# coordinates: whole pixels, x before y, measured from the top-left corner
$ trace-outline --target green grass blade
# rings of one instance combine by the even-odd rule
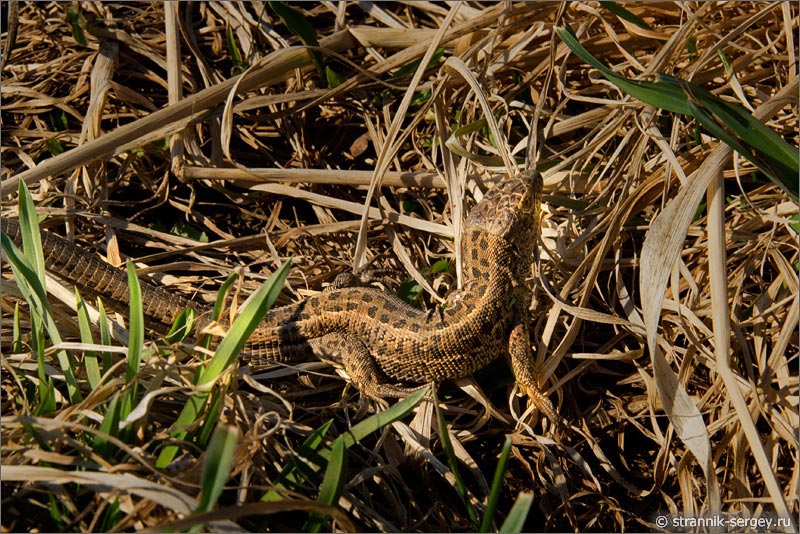
[[[84,29],[86,25],[86,21],[80,11],[80,8],[76,5],[72,5],[66,8],[66,12],[67,20],[70,24],[72,28],[72,35],[77,43],[83,46],[87,46],[87,40],[85,36]]]
[[[17,251],[16,258],[27,258],[26,280],[33,291],[28,293],[26,299],[31,306],[32,313],[38,315],[51,340],[57,344],[62,342],[58,327],[50,312],[45,287],[45,265],[40,232],[34,204],[27,187],[24,182],[20,181],[18,186],[19,222],[23,243],[24,254],[20,254],[15,247],[4,247],[7,255],[12,248]],[[69,399],[72,404],[79,403],[82,399],[79,386],[75,377],[75,365],[72,355],[67,351],[62,350],[57,352],[57,357],[67,385]],[[34,337],[37,341],[36,349],[40,354],[40,369],[43,376],[43,365],[44,335],[40,327],[34,330]],[[15,276],[19,281],[19,274],[15,271]],[[32,301],[27,297],[36,297]],[[14,266],[12,262],[12,271]]]
[[[643,29],[652,31],[654,29],[640,18],[626,9],[618,3],[613,1],[602,1],[600,5],[621,19],[625,20]]]
[[[234,272],[235,273],[230,274],[220,287],[210,319],[213,321],[218,321],[225,308],[226,298],[229,290],[238,278],[238,274]],[[198,344],[207,349],[210,347],[211,341],[211,335],[205,335],[199,340]],[[198,379],[200,370],[198,368]]]
[[[508,515],[499,530],[500,533],[518,534],[523,531],[525,520],[526,520],[533,501],[533,493],[521,492],[518,496]]]
[[[118,497],[115,497],[108,505],[104,512],[97,531],[100,532],[110,532],[117,524],[123,518],[120,510]]]
[[[303,15],[282,1],[271,1],[267,4],[280,18],[290,32],[298,36],[304,45],[310,47],[319,47],[314,27]],[[323,61],[322,54],[317,50],[308,49],[309,56],[317,71],[322,85],[327,86],[329,78],[326,72]]]
[[[170,344],[175,344],[184,341],[192,332],[196,323],[196,312],[191,308],[187,308],[182,311],[175,319],[169,331],[165,337]]]
[[[688,96],[689,106],[700,124],[713,135],[730,146],[753,164],[796,202],[798,198],[798,173],[800,173],[800,161],[798,161],[798,151],[785,142],[772,130],[756,119],[740,106],[719,100],[700,88],[683,82]]]
[[[46,302],[44,286],[41,280],[36,274],[36,271],[27,258],[14,244],[5,233],[0,234],[0,244],[17,282],[18,287],[24,299],[31,307],[32,312],[37,312]]]
[[[492,521],[497,508],[503,487],[503,483],[507,464],[510,454],[512,441],[509,436],[505,441],[501,451],[498,463],[494,473],[492,484],[488,498],[487,506],[480,525],[480,532],[485,533],[490,531],[492,525]]]
[[[98,298],[97,303],[97,307],[99,318],[100,341],[102,345],[107,346],[111,344],[111,340],[112,338],[107,316],[102,300]],[[113,364],[112,354],[105,350],[102,354],[102,358],[103,374],[109,371]]]
[[[16,247],[11,241],[6,234],[0,234],[0,243],[17,282],[17,286],[25,301],[29,303],[31,326],[31,344],[33,349],[37,354],[37,365],[39,405],[36,410],[36,414],[47,413],[56,405],[50,402],[52,392],[50,380],[45,371],[45,357],[44,346],[45,342],[39,312],[39,292],[36,287],[41,283],[27,259]]]
[[[198,393],[190,397],[172,427],[176,429],[171,434],[172,438],[176,440],[181,440],[185,438],[188,433],[189,428],[199,417],[209,395]],[[169,444],[162,449],[156,461],[156,467],[162,469],[168,466],[178,452],[179,448],[177,444]]]
[[[291,262],[287,261],[271,276],[253,296],[240,315],[236,319],[205,369],[198,375],[197,386],[202,390],[190,397],[173,426],[178,429],[171,434],[175,440],[185,439],[189,427],[196,423],[209,396],[209,387],[225,369],[232,365],[252,333],[259,325],[267,311],[274,303],[282,289],[290,268]],[[171,444],[162,449],[156,462],[157,468],[164,468],[173,460],[178,451],[178,445]]]
[[[328,421],[310,436],[299,450],[299,456],[309,461],[315,467],[312,472],[308,472],[308,465],[295,462],[290,462],[282,471],[275,483],[276,489],[266,493],[261,500],[265,502],[272,502],[283,499],[278,489],[291,486],[298,483],[303,479],[308,481],[313,472],[327,467],[332,451],[328,448],[319,449],[319,454],[315,454],[330,426],[332,421]],[[343,433],[337,440],[341,439],[346,449],[350,447],[372,433],[380,430],[392,423],[403,418],[412,412],[420,404],[430,388],[424,388],[410,395],[389,408],[370,417],[353,426],[350,430]]]
[[[107,435],[115,437],[119,435],[120,408],[119,395],[115,394],[109,402],[99,428],[100,432]],[[94,440],[93,447],[94,452],[106,459],[110,459],[113,454],[113,446],[111,442],[102,435],[97,435]]]
[[[20,419],[20,423],[29,435],[35,440],[37,444],[43,451],[48,452],[53,452],[52,448],[44,437],[35,426],[31,424],[30,420],[24,419]]]
[[[589,53],[580,43],[568,25],[555,31],[558,35],[579,58],[596,69],[624,92],[644,102],[675,113],[691,114],[685,95],[679,87],[668,84],[656,85],[651,82],[630,80],[617,74]]]
[[[16,302],[14,308],[12,330],[12,344],[11,353],[20,353],[23,351],[23,347],[21,335],[20,314],[19,302]]]
[[[224,397],[228,390],[227,385],[222,385],[211,397],[207,409],[207,414],[197,434],[196,439],[197,444],[201,447],[205,447],[209,440],[213,435],[213,433],[218,426],[218,421],[224,401]]]
[[[324,461],[318,461],[321,459],[317,451],[323,443],[324,438],[334,420],[328,420],[309,435],[298,450],[296,455],[290,458],[284,466],[275,481],[274,485],[276,489],[271,489],[262,496],[261,502],[276,502],[284,499],[278,490],[283,488],[292,487],[299,483],[302,476],[300,472],[300,465],[296,457],[307,459],[320,467],[324,465]]]
[[[127,272],[130,296],[129,319],[129,337],[128,356],[126,368],[126,382],[130,383],[140,368],[144,345],[144,320],[141,289],[135,267],[132,262],[127,261]]]
[[[121,422],[126,421],[136,405],[138,394],[138,382],[134,380],[141,366],[142,357],[144,350],[144,336],[145,332],[142,297],[140,283],[133,263],[129,260],[126,265],[130,297],[129,312],[129,333],[128,350],[126,362],[126,383],[128,387],[120,400],[118,417]],[[133,434],[135,428],[131,425],[127,425],[120,432],[121,439],[126,440]]]
[[[19,208],[19,223],[23,244],[23,250],[39,280],[44,281],[46,269],[40,231],[34,203],[27,187],[22,181],[18,187]]]
[[[263,319],[266,313],[272,306],[282,290],[292,262],[287,260],[267,281],[258,291],[239,316],[234,322],[229,332],[221,342],[209,364],[201,374],[199,384],[203,385],[215,380],[226,369],[233,364],[247,341]]]
[[[451,442],[444,415],[439,405],[438,399],[434,390],[433,394],[434,400],[434,406],[437,419],[438,432],[445,455],[447,459],[450,470],[454,477],[456,484],[456,488],[459,495],[474,529],[477,529],[479,524],[477,514],[471,502],[469,493],[458,468],[458,462]]]
[[[580,43],[568,25],[556,30],[559,36],[578,57],[598,70],[622,91],[647,104],[676,113],[693,116],[713,135],[730,146],[755,165],[793,200],[798,202],[798,182],[797,177],[800,173],[800,158],[797,148],[784,141],[780,136],[748,112],[743,106],[725,101],[699,86],[665,74],[658,74],[655,82],[630,80],[617,74],[590,54]]]
[[[426,387],[410,395],[384,411],[375,414],[367,419],[356,424],[348,431],[342,435],[348,448],[370,434],[381,429],[390,424],[401,419],[410,413],[420,404],[430,388]]]
[[[79,290],[75,288],[76,301],[78,321],[81,340],[84,343],[93,344],[93,338],[91,330],[91,323],[87,309],[84,300],[81,298]],[[101,375],[97,355],[94,351],[84,351],[84,364],[90,388],[93,390],[97,387],[101,379]]]
[[[208,511],[212,509],[222,492],[230,474],[233,458],[239,438],[239,432],[235,427],[227,425],[219,425],[214,432],[208,448],[202,471],[201,484],[201,491],[196,513]],[[201,525],[197,525],[189,531],[200,531]]]
[[[231,60],[234,65],[234,72],[238,74],[247,69],[248,65],[247,61],[243,60],[242,56],[239,50],[233,30],[229,25],[226,31],[226,42],[229,53],[231,57]]]
[[[40,380],[38,386],[38,393],[39,403],[34,411],[34,415],[39,416],[50,414],[57,409],[57,402],[55,392],[56,388],[54,383],[50,377],[46,377],[44,380]]]
[[[334,441],[317,500],[320,504],[332,506],[336,506],[344,488],[347,466],[346,446],[344,440],[340,437]],[[314,511],[310,516],[303,529],[306,532],[320,532],[328,521],[328,517]]]
[[[397,79],[412,75],[416,72],[423,58],[419,58],[404,65],[391,75],[390,79],[396,80]],[[438,64],[442,57],[446,49],[441,47],[436,49],[429,62],[426,68],[432,67]]]
[[[37,414],[47,413],[56,406],[52,403],[54,393],[53,386],[45,371],[45,345],[44,328],[46,327],[51,338],[56,343],[60,343],[61,339],[57,327],[50,314],[44,287],[44,281],[38,277],[28,258],[13,244],[6,234],[0,234],[0,244],[14,275],[19,290],[23,297],[29,305],[30,310],[32,335],[31,342],[34,350],[37,354],[40,405],[37,409]],[[74,404],[80,401],[82,397],[74,373],[71,358],[66,351],[58,351],[58,358],[66,380],[70,402]]]
[[[63,515],[61,510],[63,505],[53,492],[48,494],[48,498],[50,518],[55,522],[57,530],[61,531],[65,529],[68,522],[64,517],[64,515],[70,516],[68,513]]]
[[[212,314],[212,320],[218,320],[220,316],[225,308],[225,302],[227,294],[232,285],[238,278],[238,274],[234,272],[235,273],[230,274],[220,287]]]

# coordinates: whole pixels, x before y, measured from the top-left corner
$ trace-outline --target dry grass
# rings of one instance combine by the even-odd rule
[[[626,4],[651,30],[623,20],[598,3],[443,4],[298,4],[317,32],[324,61],[343,81],[327,89],[293,34],[261,3],[132,4],[80,3],[87,44],[76,43],[66,3],[20,3],[17,34],[2,73],[2,216],[15,214],[17,182],[24,179],[50,225],[117,263],[130,256],[160,282],[196,298],[210,300],[233,269],[243,273],[242,294],[251,293],[285,258],[295,258],[283,304],[321,289],[339,273],[370,266],[391,292],[410,275],[434,293],[422,299],[428,307],[457,284],[456,269],[428,274],[436,260],[454,257],[462,213],[515,161],[522,164],[534,130],[547,194],[531,321],[543,381],[570,428],[554,435],[552,427],[513,425],[525,406],[510,396],[509,371],[499,364],[439,392],[473,504],[482,509],[505,434],[515,442],[495,526],[500,524],[520,490],[536,496],[524,530],[654,531],[657,514],[777,518],[783,511],[798,515],[798,206],[741,158],[729,156],[689,118],[659,112],[629,98],[568,52],[552,28],[569,23],[590,53],[628,78],[665,71],[747,106],[793,146],[797,146],[797,4],[736,2]],[[145,421],[109,462],[89,445],[110,397],[124,384],[121,364],[75,406],[62,397],[55,412],[37,413],[35,357],[10,354],[14,283],[3,279],[2,520],[3,530],[159,530],[195,509],[202,451],[191,450],[166,472],[152,467],[201,360],[196,354],[149,358],[138,375],[142,390],[158,391]],[[299,530],[318,490],[304,486],[281,502],[256,504],[310,433],[332,419],[331,436],[341,434],[375,408],[325,366],[310,364],[298,371],[281,369],[229,384],[221,416],[242,435],[218,517],[251,530]],[[349,449],[347,480],[333,527],[338,530],[471,531],[427,404],[410,424],[419,434],[398,423]],[[426,70],[400,69],[440,47],[445,55]],[[72,312],[60,306],[57,317],[68,337],[79,332]],[[491,124],[451,137],[451,132],[485,117],[488,106]],[[732,63],[733,76],[726,75],[718,50]],[[50,370],[61,392],[56,362]]]

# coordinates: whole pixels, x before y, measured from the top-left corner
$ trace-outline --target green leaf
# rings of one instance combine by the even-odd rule
[[[100,342],[103,345],[107,346],[111,344],[111,333],[104,306],[101,299],[97,298],[97,308],[99,316]],[[102,354],[103,373],[106,373],[112,367],[113,363],[112,353],[105,351]]]
[[[104,511],[101,521],[97,530],[99,532],[110,532],[122,518],[119,507],[119,500],[116,496],[108,505]]]
[[[421,57],[404,65],[397,70],[391,77],[391,79],[397,79],[414,74],[417,70],[422,59]],[[445,50],[444,48],[440,47],[433,54],[426,68],[429,68],[438,64]]]
[[[645,82],[627,79],[617,74],[590,54],[580,43],[568,25],[556,30],[557,34],[578,57],[599,71],[605,77],[626,93],[648,104],[673,112],[685,114],[691,114],[685,95],[679,87],[668,84],[657,85],[652,82]]]
[[[216,389],[210,399],[206,412],[206,416],[199,431],[196,436],[195,441],[199,446],[204,448],[212,435],[213,431],[217,428],[221,411],[223,405],[224,397],[229,389],[226,383],[218,389]]]
[[[72,30],[72,35],[76,42],[81,45],[86,46],[87,42],[85,35],[86,20],[81,13],[78,5],[72,5],[66,8],[67,21],[71,24]]]
[[[53,452],[52,448],[47,441],[41,434],[36,427],[31,424],[30,420],[24,419],[20,419],[20,422],[27,433],[35,440],[37,444],[43,451],[48,452]]]
[[[640,18],[629,11],[617,2],[609,1],[602,1],[601,5],[616,16],[622,19],[632,23],[640,28],[652,31],[654,29]]]
[[[64,152],[64,149],[57,138],[49,138],[44,142],[47,148],[51,155],[51,156],[55,156],[59,155]]]
[[[424,398],[430,388],[426,387],[413,393],[389,408],[370,417],[360,422],[341,435],[337,440],[341,439],[346,449],[350,447],[372,433],[380,430],[392,423],[403,418],[414,410]],[[313,471],[326,468],[331,454],[331,449],[321,449],[318,455],[313,454],[328,429],[330,423],[329,421],[308,438],[301,448],[299,456],[309,461],[313,466]],[[276,488],[286,487],[287,483],[298,481],[301,477],[297,472],[302,471],[305,465],[295,461],[291,466],[284,467],[276,483]],[[263,496],[261,501],[272,502],[283,499],[276,490],[272,490]],[[304,476],[305,480],[309,480],[310,476]]]
[[[686,47],[690,62],[691,61],[695,61],[697,57],[697,46],[696,37],[693,35],[687,39]]]
[[[38,222],[33,201],[24,182],[20,180],[18,189],[19,217],[18,223],[25,253],[19,251],[6,234],[2,234],[2,246],[15,277],[18,288],[29,305],[31,313],[33,349],[37,352],[40,394],[40,398],[43,404],[55,392],[48,384],[50,379],[45,376],[45,347],[44,328],[54,343],[61,343],[60,331],[50,311],[45,288],[45,265]],[[82,400],[79,386],[75,377],[75,363],[71,353],[64,350],[58,350],[57,357],[67,385],[70,402],[76,404]]]
[[[144,322],[141,288],[134,264],[129,260],[126,264],[130,296],[129,319],[129,341],[127,362],[126,369],[126,382],[130,383],[140,368],[144,345]]]
[[[24,299],[29,304],[31,325],[31,342],[33,350],[37,353],[38,390],[40,405],[51,405],[48,401],[49,395],[48,391],[52,385],[49,378],[46,374],[45,367],[46,362],[44,348],[45,343],[42,324],[43,319],[39,310],[43,307],[41,293],[45,290],[40,287],[42,283],[37,276],[27,257],[20,251],[16,247],[4,232],[0,237],[0,243],[16,280],[17,286]],[[38,415],[47,412],[37,411]]]
[[[189,428],[199,417],[208,397],[208,393],[202,394],[197,393],[191,396],[187,401],[183,409],[175,421],[172,426],[175,430],[171,433],[171,437],[176,441],[183,440],[188,433]],[[172,443],[165,446],[161,451],[156,461],[156,467],[160,469],[166,468],[174,458],[179,449],[177,444]]]
[[[414,96],[410,103],[413,106],[417,106],[421,105],[426,102],[430,99],[432,95],[432,91],[429,89],[419,91],[415,92]]]
[[[445,419],[434,390],[433,395],[434,399],[433,401],[437,419],[438,433],[450,470],[454,477],[456,484],[456,488],[459,495],[474,529],[478,528],[478,519],[477,514],[471,502],[469,493],[458,468],[458,461],[453,448]]]
[[[91,324],[85,303],[81,297],[76,286],[75,290],[78,321],[81,340],[83,343],[92,344],[93,340],[91,329]],[[84,364],[88,381],[91,389],[93,390],[99,385],[101,378],[100,370],[97,355],[94,351],[84,351]]]
[[[208,366],[204,369],[198,385],[204,385],[216,380],[219,375],[233,363],[254,331],[260,324],[266,313],[272,306],[281,292],[292,262],[287,260],[267,281],[256,293],[248,304],[234,322],[229,332],[221,342]]]
[[[232,285],[238,278],[238,274],[234,272],[230,274],[221,286],[218,292],[217,298],[215,302],[215,306],[213,311],[212,320],[218,320],[222,312],[225,308],[225,303],[228,290],[230,289]]]
[[[349,431],[343,434],[347,447],[351,446],[370,434],[377,431],[394,422],[401,419],[413,411],[422,401],[430,388],[426,387],[411,394],[407,397],[384,411],[377,413],[365,420],[360,422],[352,427]]]
[[[19,353],[23,352],[23,347],[21,335],[20,314],[19,302],[15,303],[12,326],[12,342],[11,353]]]
[[[234,66],[234,72],[238,73],[242,72],[248,68],[247,62],[243,59],[238,47],[235,36],[231,27],[229,25],[226,30],[226,44]]]
[[[521,492],[518,496],[508,515],[499,530],[500,533],[511,533],[516,534],[522,532],[526,520],[533,501],[533,493]]]
[[[191,308],[187,308],[178,315],[174,321],[169,331],[165,337],[170,344],[174,344],[182,342],[185,338],[193,332],[196,321],[196,312]]]
[[[511,438],[507,437],[504,443],[494,475],[485,511],[480,526],[480,532],[486,533],[490,531],[492,524],[493,517],[494,517],[503,487],[503,483],[507,464],[510,454],[512,442]]]
[[[119,398],[119,394],[115,394],[112,398],[107,407],[102,421],[99,428],[101,433],[114,437],[119,436],[120,407]],[[97,435],[94,440],[93,447],[94,452],[106,459],[110,459],[113,454],[113,444],[103,435]]]
[[[457,128],[452,133],[444,143],[450,150],[458,155],[479,163],[483,165],[502,166],[503,162],[499,156],[493,156],[479,155],[468,149],[461,143],[459,139],[474,132],[483,130],[488,127],[488,123],[484,117],[473,122]]]
[[[40,283],[35,288],[43,303],[46,303],[46,295],[44,289],[45,285],[44,283],[46,267],[44,257],[38,220],[35,210],[35,206],[26,184],[20,182],[18,190],[19,220],[20,232],[22,236],[23,248],[25,252],[25,256],[30,260],[37,278]]]
[[[201,487],[201,493],[195,513],[203,512],[211,510],[219,498],[230,475],[233,458],[239,438],[239,432],[235,427],[227,425],[218,425],[212,436],[202,468]],[[203,525],[197,525],[189,531],[199,531]]]
[[[320,504],[334,506],[337,504],[344,488],[347,465],[346,447],[344,440],[340,437],[334,441],[317,500]],[[325,525],[326,527],[327,517],[317,512],[313,512],[310,516],[303,529],[306,532],[320,532]]]
[[[290,32],[298,37],[305,46],[310,47],[319,47],[315,29],[311,23],[299,12],[281,1],[271,1],[267,4],[280,18]],[[307,49],[311,59],[317,71],[322,84],[327,87],[328,80],[328,76],[324,67],[322,55],[318,50]]]
[[[302,475],[298,473],[301,464],[295,458],[306,459],[320,467],[324,466],[325,460],[316,452],[322,444],[325,436],[334,420],[328,420],[309,435],[298,450],[296,455],[291,457],[288,462],[284,465],[274,484],[275,488],[268,491],[261,499],[262,502],[276,502],[284,499],[278,489],[282,488],[293,487],[301,481]]]
[[[429,272],[431,274],[436,274],[440,273],[445,272],[449,269],[450,265],[450,260],[446,259],[442,259],[437,261],[430,267]]]
[[[67,522],[62,515],[61,509],[61,501],[57,499],[55,493],[48,493],[49,509],[51,519],[57,524],[60,531],[64,528]]]
[[[50,377],[48,377],[43,381],[40,380],[38,385],[39,399],[39,404],[34,411],[34,415],[41,416],[51,413],[57,409],[57,403],[55,393],[55,385]]]
[[[800,174],[800,158],[797,147],[791,145],[747,111],[743,106],[720,99],[701,87],[666,74],[657,74],[655,82],[632,80],[620,76],[596,59],[581,45],[568,25],[555,31],[577,56],[598,70],[621,90],[647,104],[676,113],[693,116],[711,133],[730,146],[755,165],[797,203],[800,186],[796,177]]]
[[[398,297],[409,304],[416,306],[419,302],[424,290],[422,286],[412,277],[409,277],[401,283],[397,290]]]
[[[346,81],[346,78],[337,72],[331,67],[326,65],[325,68],[326,79],[327,83],[327,87],[332,88],[337,87]]]
[[[281,291],[292,261],[287,261],[270,277],[254,295],[234,322],[229,331],[219,345],[214,355],[206,367],[199,373],[196,384],[200,390],[189,399],[173,425],[177,429],[170,435],[177,440],[185,439],[189,426],[193,426],[200,416],[208,398],[211,384],[219,377],[221,373],[233,364],[252,333],[258,326],[266,313],[276,300]],[[162,449],[156,462],[157,468],[164,468],[171,462],[178,450],[178,445],[171,444]]]
[[[730,146],[751,162],[796,202],[798,198],[798,173],[800,173],[800,159],[797,149],[787,143],[771,129],[756,119],[740,105],[735,105],[718,99],[704,89],[680,80],[678,82],[685,90],[690,108],[700,124],[716,137]]]
[[[718,49],[717,54],[721,61],[726,72],[726,76],[730,76],[733,73],[731,65],[726,55],[722,49]]]
[[[54,108],[48,115],[51,126],[53,130],[58,131],[65,131],[69,130],[69,126],[68,119],[66,113],[62,109],[58,108]]]
[[[205,232],[182,220],[176,222],[171,220],[167,222],[159,221],[153,225],[154,229],[168,233],[173,235],[203,243],[209,243],[208,235]]]

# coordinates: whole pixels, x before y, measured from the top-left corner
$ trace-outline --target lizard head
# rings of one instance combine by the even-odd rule
[[[467,223],[468,227],[478,227],[526,250],[531,249],[535,246],[538,225],[539,207],[541,200],[542,181],[540,176],[535,170],[528,170],[512,178],[505,180],[489,190],[481,201],[471,210]]]

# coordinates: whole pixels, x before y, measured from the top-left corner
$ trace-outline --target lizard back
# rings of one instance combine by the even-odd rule
[[[262,327],[253,335],[247,357],[257,367],[270,361],[300,360],[315,350],[310,341],[338,332],[355,339],[364,346],[386,377],[403,382],[423,383],[467,376],[499,356],[508,354],[509,332],[527,306],[528,292],[524,281],[538,233],[538,210],[541,192],[541,178],[534,172],[506,180],[491,189],[471,211],[465,225],[463,241],[464,288],[450,295],[440,313],[428,314],[409,305],[394,296],[372,288],[345,288],[322,293],[296,304],[269,311]],[[338,354],[316,354],[326,359],[339,360]]]

